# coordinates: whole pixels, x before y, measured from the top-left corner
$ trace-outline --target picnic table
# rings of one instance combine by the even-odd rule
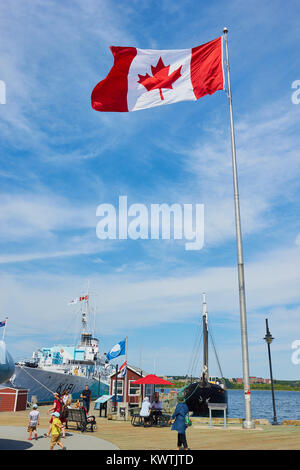
[[[133,426],[137,426],[150,427],[154,426],[153,417],[150,413],[148,420],[145,420],[145,417],[140,416],[140,412],[141,408],[134,408],[136,409],[130,411],[131,417],[131,423]],[[169,426],[169,420],[171,419],[171,415],[166,413],[162,412],[162,414],[158,416],[157,417],[157,427],[165,427]]]

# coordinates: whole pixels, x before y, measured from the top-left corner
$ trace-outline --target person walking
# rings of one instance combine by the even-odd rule
[[[177,449],[180,450],[183,445],[185,450],[189,450],[186,438],[186,430],[187,424],[186,426],[185,418],[188,414],[189,410],[185,402],[183,397],[177,396],[177,400],[178,402],[176,406],[175,410],[169,422],[170,425],[174,418],[175,420],[172,425],[172,430],[176,430],[178,433],[177,445]]]
[[[71,402],[69,394],[67,390],[64,390],[63,394],[62,395],[62,404],[60,412],[60,420],[63,425],[62,432],[62,438],[65,438],[66,436],[66,432],[68,413],[68,409]]]
[[[39,424],[39,420],[40,414],[38,410],[36,409],[38,408],[36,404],[33,404],[32,408],[33,408],[31,412],[29,414],[29,419],[27,431],[29,432],[29,435],[28,440],[31,440],[32,432],[34,433],[35,439],[36,441],[37,439],[37,431],[36,429]]]
[[[51,412],[56,412],[60,415],[61,410],[63,402],[59,394],[60,393],[54,393],[54,401],[53,405],[47,412],[48,415]],[[44,436],[49,437],[52,429],[53,415],[53,413],[52,414],[52,415],[49,422],[49,427],[48,432],[44,434]]]
[[[61,431],[63,427],[63,426],[59,417],[59,412],[55,412],[52,414],[53,418],[52,424],[51,435],[50,450],[54,450],[53,449],[56,444],[63,450],[66,450],[66,447],[62,444],[60,440],[61,438]]]
[[[83,399],[83,406],[86,410],[86,412],[88,415],[90,406],[91,398],[91,392],[89,389],[88,385],[86,385],[85,388],[82,393],[80,397],[81,398]]]
[[[60,414],[60,420],[63,426],[62,429],[62,438],[65,438],[66,436],[66,432],[68,413],[68,406],[64,403],[63,402],[61,407]]]

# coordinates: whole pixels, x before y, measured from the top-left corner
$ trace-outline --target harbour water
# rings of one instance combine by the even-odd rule
[[[300,420],[300,392],[292,391],[274,391],[277,418],[278,424],[285,420]],[[268,419],[271,424],[273,421],[273,408],[271,391],[267,390],[251,390],[251,406],[253,419]],[[244,418],[245,413],[244,408],[244,390],[237,390],[227,389],[228,397],[228,418]],[[164,392],[167,393],[169,389],[165,389]]]
[[[284,420],[293,420],[300,419],[300,392],[292,391],[274,391],[277,419],[278,423],[280,423]],[[272,424],[273,420],[273,408],[271,391],[267,390],[251,390],[251,406],[253,419],[268,419]],[[244,394],[243,390],[232,390],[228,389],[228,417],[235,418],[243,418],[245,413],[244,410]]]

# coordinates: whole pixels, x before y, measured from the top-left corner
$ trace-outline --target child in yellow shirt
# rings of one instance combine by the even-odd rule
[[[66,448],[60,441],[61,437],[60,437],[63,426],[59,418],[59,416],[60,416],[58,412],[55,412],[51,415],[53,415],[52,428],[51,435],[50,450],[53,450],[54,446],[57,444],[63,449],[61,450],[66,450]]]

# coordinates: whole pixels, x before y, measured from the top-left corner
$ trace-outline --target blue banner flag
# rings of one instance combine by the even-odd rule
[[[125,355],[126,340],[122,340],[124,341],[121,341],[114,346],[106,356],[108,360],[111,360],[121,355]]]
[[[0,324],[0,328],[5,326],[6,322],[6,319],[5,321],[1,321]]]

